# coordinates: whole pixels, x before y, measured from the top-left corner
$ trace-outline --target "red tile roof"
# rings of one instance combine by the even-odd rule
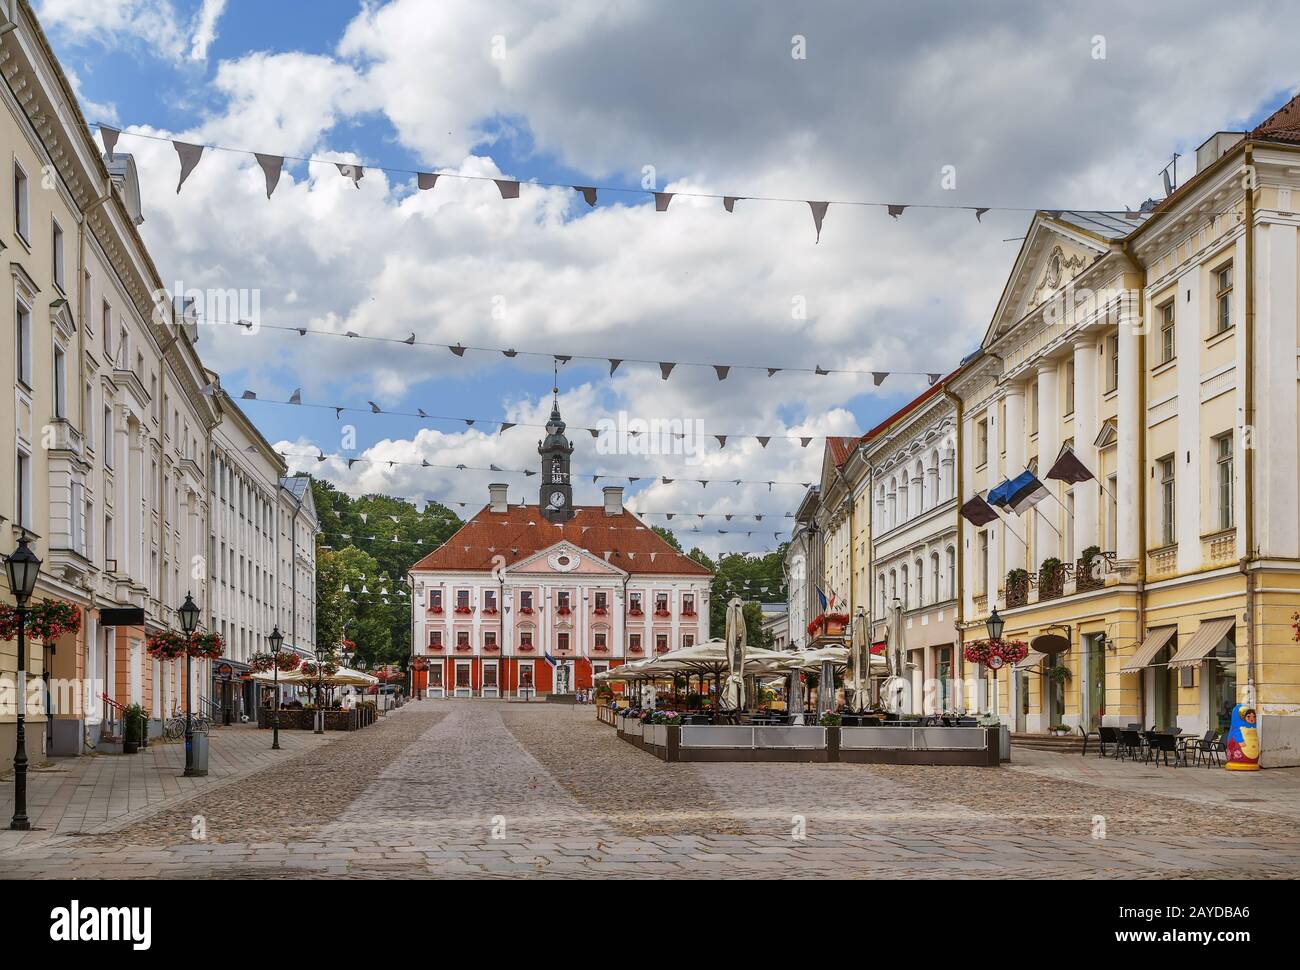
[[[842,467],[852,450],[856,446],[858,439],[851,437],[828,437],[827,442],[833,462],[837,468]]]
[[[1251,132],[1251,137],[1255,139],[1275,140],[1300,144],[1300,95],[1297,95],[1266,119]]]
[[[710,576],[711,570],[677,551],[632,513],[625,511],[617,515],[607,515],[603,506],[574,506],[575,517],[563,526],[548,522],[537,505],[510,505],[506,512],[492,512],[486,505],[441,546],[413,565],[411,570],[491,571],[500,555],[507,567],[561,541],[566,541],[604,560],[608,550],[610,564],[633,574]]]

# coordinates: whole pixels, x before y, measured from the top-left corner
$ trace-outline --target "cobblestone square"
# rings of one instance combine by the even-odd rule
[[[293,877],[428,878],[608,877],[683,878],[1293,878],[1300,873],[1300,770],[1282,769],[1245,776],[1213,769],[1161,768],[1038,752],[1016,752],[1014,764],[997,769],[846,765],[665,764],[621,741],[584,706],[473,700],[417,701],[354,734],[321,737],[286,732],[285,751],[271,753],[268,733],[242,728],[213,733],[214,775],[195,784],[177,785],[179,746],[150,746],[151,756],[103,756],[60,763],[52,779],[33,774],[42,799],[37,831],[0,842],[0,876],[8,878],[268,878]],[[87,798],[102,808],[90,824]],[[192,836],[199,818],[205,837]]]

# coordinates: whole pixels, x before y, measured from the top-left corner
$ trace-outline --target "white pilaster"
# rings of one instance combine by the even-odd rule
[[[1098,454],[1094,443],[1098,432],[1097,421],[1098,406],[1097,387],[1097,374],[1099,363],[1096,337],[1089,335],[1079,335],[1074,342],[1074,452],[1079,459],[1095,476],[1100,473]],[[1073,485],[1075,503],[1074,546],[1077,555],[1090,546],[1098,544],[1099,485],[1095,479]]]

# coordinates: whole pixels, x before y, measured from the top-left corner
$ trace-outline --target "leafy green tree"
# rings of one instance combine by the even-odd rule
[[[369,495],[354,499],[330,483],[312,479],[312,489],[321,529],[317,549],[318,637],[322,643],[338,644],[345,638],[357,643],[357,659],[373,663],[405,663],[410,653],[410,593],[407,577],[411,565],[444,543],[463,523],[448,507],[430,501],[422,512],[407,500],[381,495]],[[341,593],[345,583],[353,592]],[[388,590],[387,604],[380,590]],[[370,591],[365,595],[358,592],[363,586]]]
[[[663,539],[676,551],[680,553],[683,552],[680,542],[672,531],[662,526],[651,526],[653,532],[654,532]]]

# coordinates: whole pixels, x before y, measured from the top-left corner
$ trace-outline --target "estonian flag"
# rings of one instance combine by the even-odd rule
[[[1006,490],[1004,504],[1018,515],[1022,515],[1051,494],[1048,488],[1030,471],[1025,471],[1023,474],[999,487]]]
[[[1046,474],[1046,478],[1050,480],[1057,480],[1069,483],[1078,483],[1095,479],[1094,475],[1077,457],[1071,448],[1064,446],[1061,451],[1056,462]]]
[[[1008,504],[1008,497],[1012,482],[1009,480],[1005,480],[988,492],[986,501],[989,506],[1004,507]]]
[[[977,495],[961,506],[960,514],[974,525],[979,526],[998,519],[998,515],[982,497]]]

